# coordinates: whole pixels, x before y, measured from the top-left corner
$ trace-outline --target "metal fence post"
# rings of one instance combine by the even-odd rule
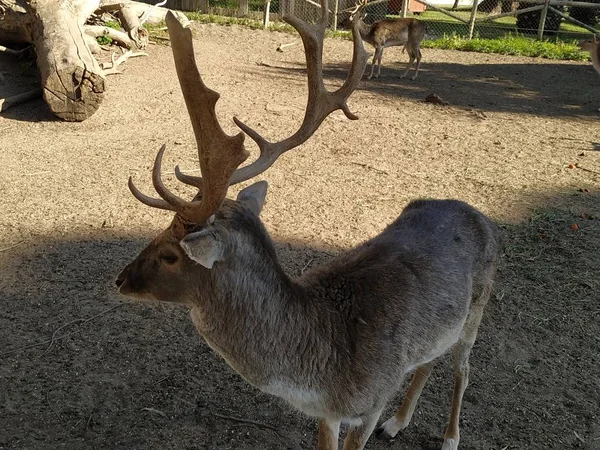
[[[334,9],[334,18],[332,26],[332,30],[335,31],[337,30],[338,19],[339,9],[339,0],[335,0]]]
[[[270,10],[271,0],[265,0],[265,5],[263,17],[263,25],[266,30],[269,27],[270,15]]]
[[[473,0],[473,5],[471,10],[471,14],[469,22],[469,39],[470,41],[473,37],[474,29],[476,18],[478,7],[478,0]]]
[[[545,0],[544,7],[541,11],[539,24],[538,29],[538,40],[542,40],[548,11],[550,3],[550,0]]]
[[[401,17],[404,18],[406,18],[408,14],[408,10],[409,2],[411,0],[403,0],[402,7]]]

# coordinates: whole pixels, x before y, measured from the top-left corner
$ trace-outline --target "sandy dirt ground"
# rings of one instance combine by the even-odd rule
[[[363,82],[348,103],[361,119],[350,122],[339,111],[329,118],[309,142],[281,158],[263,177],[271,183],[263,218],[277,245],[283,267],[294,276],[382,230],[411,199],[422,197],[465,199],[502,225],[505,245],[497,283],[472,354],[471,384],[467,390],[462,415],[461,449],[600,449],[600,118],[600,79],[589,64],[424,49],[422,72],[417,81],[399,80],[405,56],[398,48],[386,50],[381,79]],[[315,447],[315,421],[247,385],[198,337],[184,307],[130,303],[115,294],[114,277],[170,221],[170,214],[141,205],[127,190],[127,177],[133,176],[138,186],[151,194],[150,168],[160,144],[167,143],[166,172],[176,164],[189,171],[197,169],[194,140],[176,78],[169,47],[153,45],[149,57],[129,60],[123,75],[112,77],[102,108],[84,123],[64,123],[53,119],[41,99],[9,110],[0,116],[0,449],[302,449]],[[306,91],[301,46],[293,46],[278,54],[277,44],[296,40],[292,35],[206,25],[196,29],[196,56],[207,84],[222,94],[217,111],[227,132],[235,132],[234,114],[274,140],[291,134],[302,119]],[[435,369],[419,403],[412,424],[389,444],[372,439],[367,449],[440,449],[449,411],[452,377],[447,357]],[[351,56],[350,41],[327,40],[325,72],[330,86],[341,84]],[[31,68],[0,55],[0,69],[7,81],[0,83],[0,98],[36,82]],[[170,188],[188,197],[194,193],[166,173]],[[422,102],[429,93],[440,95],[447,107]],[[402,397],[401,391],[383,415],[388,417]],[[232,418],[254,420],[258,426]]]

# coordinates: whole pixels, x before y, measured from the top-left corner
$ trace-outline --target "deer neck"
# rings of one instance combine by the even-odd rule
[[[363,19],[361,17],[358,21],[358,30],[360,35],[363,40],[371,44],[372,40],[373,24],[369,24],[365,23]]]
[[[199,290],[191,314],[194,325],[210,346],[220,354],[234,370],[252,384],[277,396],[277,391],[292,382],[309,387],[315,376],[305,358],[326,361],[330,343],[323,339],[316,318],[321,316],[315,313],[315,302],[308,301],[310,294],[304,285],[293,280],[284,273],[278,261],[272,242],[265,230],[262,235],[252,236],[253,242],[236,242],[235,257],[215,267],[208,291],[205,282]]]

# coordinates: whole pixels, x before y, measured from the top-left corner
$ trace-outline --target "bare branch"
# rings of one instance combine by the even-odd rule
[[[32,90],[19,94],[2,99],[0,99],[0,112],[4,112],[11,107],[38,98],[42,96],[42,88],[37,88]]]
[[[135,47],[135,45],[131,38],[125,33],[114,29],[109,27],[96,25],[86,25],[84,28],[85,33],[96,38],[103,36],[107,36],[114,41],[120,46],[129,49]]]
[[[115,52],[111,56],[111,63],[103,63],[102,67],[103,71],[102,75],[105,76],[115,74],[119,74],[123,72],[117,68],[130,58],[142,56],[148,56],[148,54],[144,52],[137,52],[135,53],[129,50],[123,54],[115,60]]]

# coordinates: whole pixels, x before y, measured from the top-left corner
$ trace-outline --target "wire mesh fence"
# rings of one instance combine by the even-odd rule
[[[573,1],[569,0],[528,0],[524,1],[506,0],[371,0],[366,7],[366,22],[371,23],[386,18],[415,17],[427,24],[429,38],[456,36],[463,38],[494,38],[510,35],[522,35],[540,38],[558,38],[564,40],[582,39],[591,33],[600,33],[600,0]],[[168,0],[167,6],[171,8],[234,17],[246,17],[265,21],[279,21],[284,14],[294,15],[308,21],[316,21],[320,16],[320,5],[318,0]],[[339,29],[348,17],[357,0],[329,0],[331,29]]]

